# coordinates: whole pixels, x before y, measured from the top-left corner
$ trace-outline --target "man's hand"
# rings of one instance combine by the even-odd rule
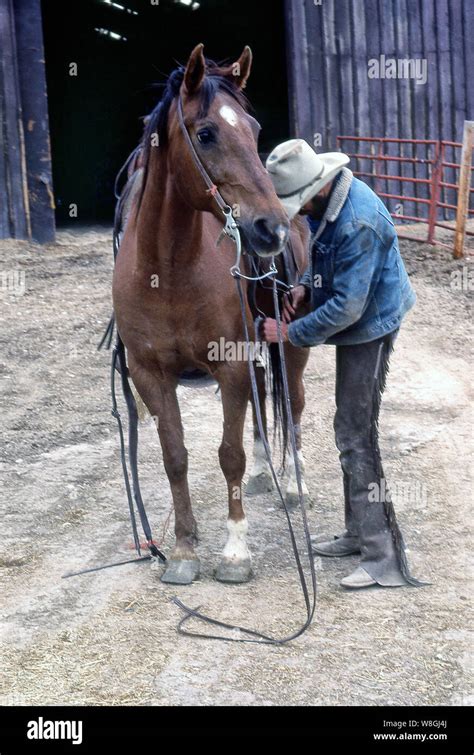
[[[285,294],[283,299],[282,317],[285,323],[290,323],[294,317],[298,308],[304,303],[306,296],[306,288],[302,285],[298,285]]]
[[[261,329],[262,334],[265,341],[269,343],[278,343],[278,336],[277,321],[274,319],[266,318],[262,324]],[[281,322],[280,325],[282,336],[282,341],[288,341],[288,327],[285,322]]]

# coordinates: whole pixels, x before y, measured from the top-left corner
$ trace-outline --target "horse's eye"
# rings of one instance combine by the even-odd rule
[[[203,144],[208,144],[213,141],[214,141],[214,136],[212,132],[208,129],[201,129],[197,134],[197,138],[200,143]]]

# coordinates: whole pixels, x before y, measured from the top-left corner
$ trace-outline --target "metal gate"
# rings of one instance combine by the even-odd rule
[[[466,122],[464,143],[443,140],[409,139],[382,137],[337,136],[337,146],[355,161],[354,174],[364,179],[387,204],[394,220],[427,224],[427,234],[422,237],[404,232],[399,233],[400,237],[432,244],[452,249],[452,245],[443,242],[436,238],[435,232],[438,227],[462,234],[462,240],[456,239],[455,256],[462,256],[462,250],[464,235],[474,236],[474,232],[466,228],[466,219],[474,214],[474,197],[472,157],[473,127],[472,122]],[[405,202],[414,207],[409,213],[405,209]],[[457,160],[455,156],[462,149],[463,155]],[[410,187],[411,193],[404,193],[405,186]],[[448,223],[456,219],[456,227]],[[396,204],[392,210],[393,200]]]

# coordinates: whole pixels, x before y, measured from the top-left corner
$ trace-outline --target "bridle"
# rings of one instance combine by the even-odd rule
[[[203,614],[197,609],[191,609],[175,597],[174,601],[185,613],[178,626],[178,632],[189,636],[245,643],[283,644],[300,636],[311,625],[316,605],[316,579],[314,563],[311,554],[311,541],[303,497],[301,470],[297,453],[295,428],[293,422],[281,328],[279,303],[276,282],[277,269],[273,257],[269,271],[261,276],[251,277],[244,275],[240,269],[241,249],[241,240],[239,228],[232,214],[232,209],[222,196],[218,188],[212,180],[196,150],[184,120],[182,100],[179,93],[177,105],[178,122],[194,162],[206,185],[206,193],[210,194],[216,202],[224,217],[224,227],[217,244],[225,234],[235,243],[237,256],[235,264],[230,268],[230,272],[236,281],[246,344],[250,345],[245,299],[241,279],[254,281],[272,278],[273,298],[277,327],[279,351],[285,401],[298,493],[299,504],[310,565],[312,589],[312,600],[309,594],[293,527],[283,493],[272,461],[270,447],[264,431],[261,409],[253,360],[248,360],[252,394],[258,428],[274,483],[285,512],[295,559],[306,606],[307,617],[302,627],[290,636],[279,639],[267,636],[258,631],[219,621]],[[183,628],[185,623],[193,618],[199,619],[207,623],[227,629],[236,630],[259,639],[235,638],[192,632]]]
[[[210,176],[196,150],[185,122],[181,95],[178,95],[177,108],[178,122],[183,135],[190,151],[195,166],[201,175],[206,185],[206,193],[210,195],[215,201],[224,216],[224,226],[221,234],[216,243],[219,244],[224,236],[228,236],[233,242],[236,248],[236,260],[230,271],[233,276],[256,282],[276,275],[277,271],[273,259],[269,271],[263,274],[251,277],[241,272],[240,266],[242,251],[241,235],[236,221],[232,212],[232,208],[224,199],[218,188]]]
[[[181,131],[186,141],[194,161],[195,165],[200,173],[207,187],[206,192],[212,196],[225,216],[232,212],[231,207],[226,203],[217,187],[212,180],[203,164],[195,148],[184,120],[183,108],[181,95],[178,95],[177,108],[178,120]]]

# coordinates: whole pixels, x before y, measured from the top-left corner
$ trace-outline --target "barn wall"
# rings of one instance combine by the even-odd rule
[[[315,5],[313,0],[286,0],[288,24],[289,62],[293,100],[292,116],[295,135],[310,139],[314,132],[322,132],[324,149],[334,148],[337,134],[418,138],[439,138],[456,141],[462,140],[463,120],[474,115],[474,7],[471,0],[321,0],[321,5]],[[383,54],[388,58],[427,59],[428,77],[426,85],[418,84],[412,79],[370,79],[367,74],[369,58],[379,58]]]
[[[314,143],[314,134],[321,134],[320,151],[335,149],[337,135],[381,136],[462,141],[463,121],[474,117],[474,6],[471,0],[323,0],[317,5],[314,0],[286,0],[288,38],[291,115],[293,134]],[[425,85],[408,78],[368,78],[368,60],[382,56],[398,59],[405,58],[427,60],[427,80]],[[413,165],[402,168],[405,176],[426,176],[426,167]],[[405,156],[432,157],[428,149],[405,147]],[[399,182],[391,181],[384,186],[391,192],[401,191]],[[396,164],[389,162],[389,173],[396,173]],[[453,172],[448,170],[445,180],[454,179]],[[369,165],[361,163],[358,168],[367,169]],[[447,153],[448,161],[457,156]],[[453,200],[448,192],[444,199]]]

